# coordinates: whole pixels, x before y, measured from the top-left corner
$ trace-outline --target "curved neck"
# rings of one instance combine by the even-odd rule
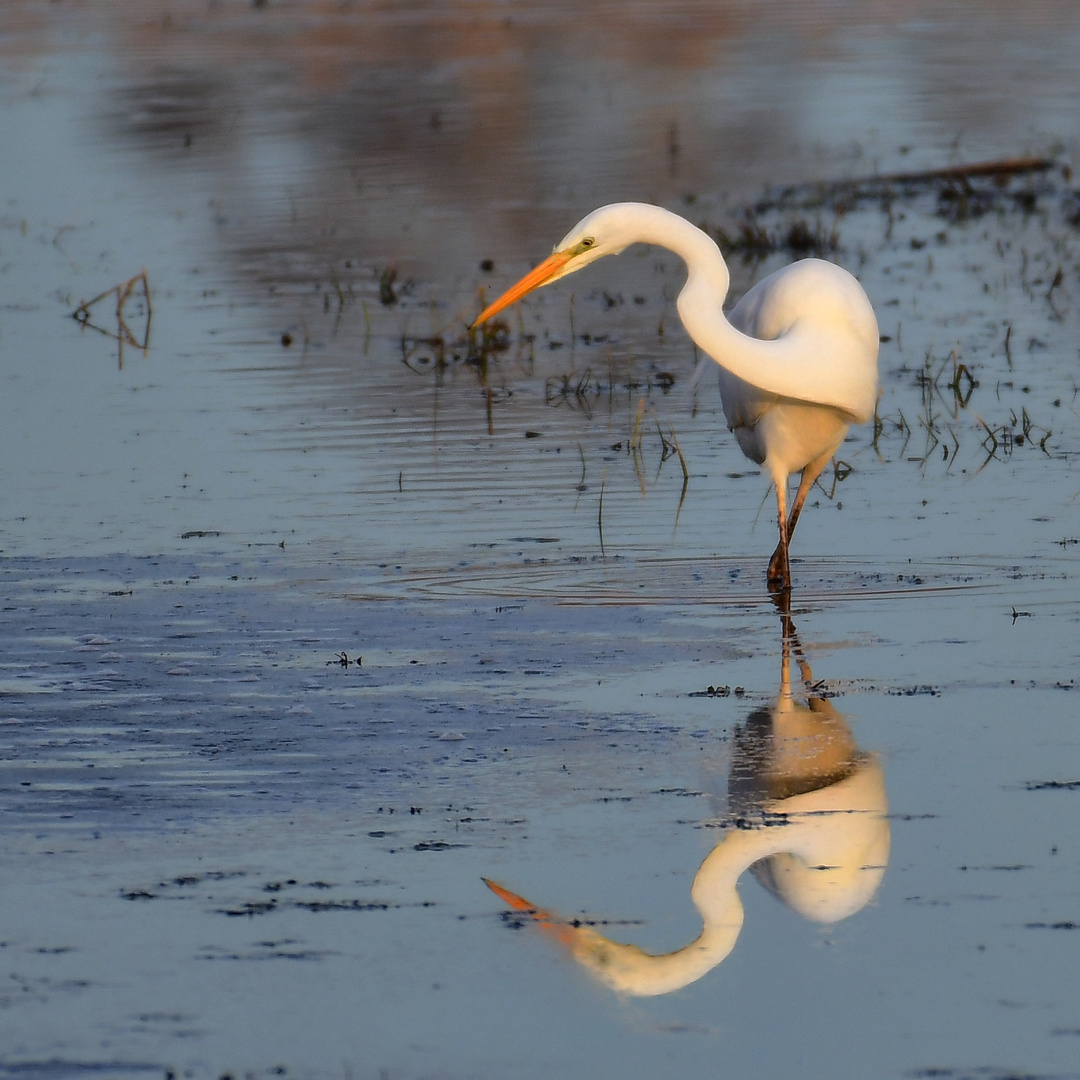
[[[755,289],[753,301],[744,309],[743,301],[734,309],[735,326],[722,311],[730,285],[730,274],[718,245],[705,232],[684,219],[660,207],[641,205],[635,214],[639,241],[665,247],[685,261],[688,277],[676,303],[683,326],[697,345],[729,373],[768,394],[833,407],[863,421],[872,414],[876,391],[876,363],[865,364],[863,350],[875,360],[877,333],[872,311],[854,280],[831,264],[808,260],[778,272],[785,275],[795,267],[802,267],[802,285],[788,289],[779,304],[785,309],[770,308],[770,329],[761,330],[760,310],[772,290]],[[840,334],[832,324],[837,303],[842,308],[853,305],[861,310],[859,330],[846,326]],[[837,375],[824,386],[819,371],[811,358],[827,355]],[[804,288],[797,309],[789,306]],[[845,294],[841,302],[834,299],[837,292]],[[839,376],[850,367],[849,377]]]
[[[758,339],[740,331],[728,321],[722,309],[730,287],[730,273],[717,243],[701,229],[675,214],[659,207],[643,206],[640,221],[642,241],[667,248],[684,260],[687,270],[687,280],[677,300],[679,315],[690,337],[723,368],[747,382],[767,392],[793,397],[792,359],[783,341]],[[804,389],[807,398],[813,399],[814,383],[808,380],[806,387],[795,386],[794,390]]]
[[[735,946],[743,923],[744,910],[735,884],[748,866],[785,846],[786,830],[754,829],[730,833],[705,859],[695,877],[691,892],[693,902],[702,918],[703,929],[696,939],[683,947],[665,954],[649,954],[635,945],[617,943],[589,927],[576,928],[562,938],[577,960],[618,992],[642,996],[654,996],[671,992],[698,980],[724,960]]]
[[[730,275],[723,256],[716,242],[701,229],[678,215],[659,207],[642,204],[638,209],[641,242],[663,247],[678,255],[686,265],[688,273],[687,283],[679,297],[680,316],[689,331],[687,316],[682,309],[682,297],[690,290],[707,296],[709,304],[723,319],[722,310],[730,285]]]

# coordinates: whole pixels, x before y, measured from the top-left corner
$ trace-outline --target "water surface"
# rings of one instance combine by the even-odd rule
[[[0,21],[4,207],[0,208],[0,447],[4,468],[0,698],[6,864],[0,921],[0,1074],[11,1075],[589,1076],[1058,1077],[1077,1075],[1078,744],[1075,729],[1078,380],[1075,12],[1071,6],[781,6],[769,21],[739,5],[180,4],[8,5]],[[764,593],[764,563],[775,541],[771,494],[725,430],[712,379],[690,385],[698,359],[673,310],[682,269],[662,250],[636,250],[522,303],[495,340],[468,339],[466,323],[594,205],[624,197],[657,200],[726,238],[735,295],[792,257],[792,228],[861,278],[879,314],[882,394],[875,423],[853,431],[799,525],[789,675],[782,619]],[[834,797],[870,769],[881,781],[869,813],[879,825],[873,895],[837,922],[815,920],[759,866],[738,882],[744,919],[727,955],[680,989],[652,997],[615,992],[529,914],[510,914],[481,876],[583,929],[660,954],[685,947],[702,930],[691,884],[710,852],[806,822],[805,796]],[[1053,165],[993,179],[834,183],[1031,154]],[[765,776],[776,718],[807,725],[814,751]],[[73,311],[146,270],[117,315],[117,293]],[[748,222],[770,241],[738,249]]]

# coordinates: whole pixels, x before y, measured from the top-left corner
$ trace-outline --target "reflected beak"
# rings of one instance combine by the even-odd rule
[[[538,917],[547,917],[547,913],[541,911],[523,897],[511,892],[490,879],[481,878],[487,887],[512,909],[532,914]]]
[[[532,918],[543,932],[553,937],[563,945],[571,949],[575,948],[575,940],[588,931],[561,921],[551,912],[538,908],[529,901],[489,879],[482,877],[481,879],[490,890],[512,909]]]
[[[552,280],[574,255],[570,250],[554,253],[487,307],[473,323],[472,328],[480,325],[530,292]]]

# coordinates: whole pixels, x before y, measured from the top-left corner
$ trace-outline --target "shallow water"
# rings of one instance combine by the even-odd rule
[[[0,714],[5,870],[0,890],[0,1075],[590,1076],[1077,1077],[1077,667],[1078,205],[1069,166],[1077,141],[1076,15],[1071,5],[929,9],[912,4],[874,15],[833,4],[781,8],[769,28],[738,6],[115,4],[105,10],[24,3],[0,14],[4,205],[0,210],[0,452],[6,465],[0,523]],[[791,660],[762,578],[775,527],[767,487],[727,434],[711,378],[690,386],[697,360],[673,310],[681,270],[663,251],[632,252],[520,305],[497,341],[468,341],[464,323],[596,203],[649,197],[736,238],[748,203],[774,239],[800,221],[865,283],[882,330],[880,422],[853,432],[798,528]],[[684,948],[703,926],[689,893],[702,863],[735,867],[741,844],[815,834],[832,822],[866,825],[875,854],[848,858],[840,830],[809,862],[878,886],[838,922],[814,921],[763,887],[777,859],[738,880],[744,919],[726,954],[680,989],[653,997],[614,992],[598,933],[657,954]],[[1028,154],[1052,156],[1055,166],[1008,180],[825,188],[819,183]],[[733,297],[793,254],[732,251]],[[577,927],[509,913],[481,876]],[[116,294],[72,311],[145,268],[152,309],[136,285],[117,321]],[[863,776],[874,799],[807,813],[806,798],[840,799]],[[802,779],[769,780],[761,765],[787,744]]]

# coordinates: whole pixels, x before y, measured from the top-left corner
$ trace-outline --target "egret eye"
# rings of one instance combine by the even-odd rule
[[[586,237],[581,241],[580,245],[582,249],[587,249],[592,247],[595,243],[595,238],[591,237]]]

